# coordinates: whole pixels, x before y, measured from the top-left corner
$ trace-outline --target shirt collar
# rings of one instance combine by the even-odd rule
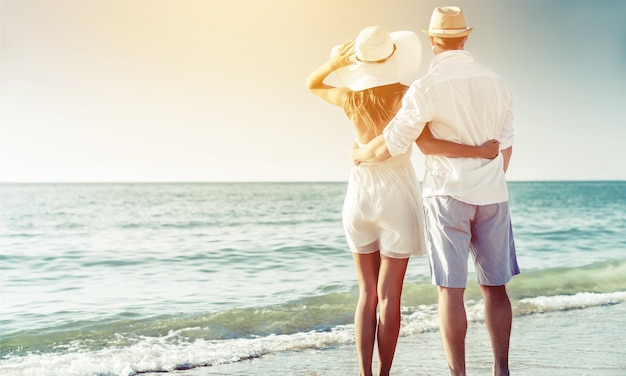
[[[435,56],[430,65],[430,69],[432,69],[438,65],[447,62],[472,62],[473,58],[469,52],[464,50],[450,50],[441,53]]]

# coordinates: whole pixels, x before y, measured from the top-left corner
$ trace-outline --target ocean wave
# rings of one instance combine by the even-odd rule
[[[331,284],[316,289],[311,295],[280,303],[273,299],[269,305],[232,308],[220,311],[191,314],[172,314],[148,317],[131,312],[125,312],[106,318],[98,318],[91,321],[74,321],[51,327],[2,333],[2,347],[0,354],[50,351],[53,343],[63,345],[78,339],[88,341],[109,341],[120,333],[131,342],[135,339],[144,336],[159,336],[170,331],[184,330],[188,328],[203,328],[188,334],[187,339],[226,340],[313,331],[326,331],[336,326],[350,324],[353,319],[354,307],[358,298],[358,291],[355,284],[351,289],[344,284]],[[589,303],[589,296],[579,294],[594,294],[621,302],[620,294],[626,291],[626,260],[597,263],[578,268],[557,268],[524,272],[512,279],[507,288],[517,314],[523,314],[543,310],[558,309],[565,296],[573,302],[568,307],[584,306]],[[437,302],[437,288],[425,279],[405,283],[402,299],[403,317],[409,318],[416,312],[424,312],[425,307],[435,306]],[[469,305],[482,299],[479,286],[471,280],[466,289],[465,296]],[[535,308],[529,308],[537,298],[548,302],[555,301],[554,307],[538,302]]]
[[[580,267],[566,267],[534,270],[523,272],[512,279],[507,288],[511,297],[517,299],[530,298],[540,296],[571,295],[583,292],[605,293],[626,290],[626,260],[612,260],[594,263]]]
[[[56,376],[80,376],[87,375],[128,376],[154,372],[164,372],[197,368],[220,364],[226,364],[255,358],[272,353],[335,346],[352,342],[353,332],[343,327],[337,327],[330,331],[298,333],[287,335],[272,335],[264,337],[223,341],[212,341],[200,339],[191,342],[183,340],[180,331],[173,331],[162,337],[147,337],[126,348],[110,347],[89,351],[83,351],[70,345],[64,354],[29,354],[25,356],[6,359],[0,364],[0,373],[9,376],[33,376],[37,375]]]
[[[335,327],[352,323],[355,300],[353,293],[331,293],[321,297],[313,297],[286,304],[272,306],[231,309],[215,313],[202,315],[171,315],[145,318],[132,313],[125,313],[101,320],[70,322],[60,326],[20,331],[3,335],[0,357],[38,353],[63,352],[69,344],[82,351],[90,351],[103,346],[127,346],[147,337],[160,337],[175,331],[186,341],[204,340],[213,341],[224,341],[236,339],[247,339],[277,335],[286,335],[314,331],[331,331]]]
[[[598,293],[584,292],[571,295],[544,296],[522,299],[514,303],[514,312],[519,315],[526,314],[540,313],[578,309],[623,303],[626,302],[626,291],[620,291],[611,293]]]
[[[109,318],[70,322],[57,326],[3,334],[0,361],[0,374],[9,376],[20,375],[88,375],[127,376],[153,372],[166,372],[236,362],[279,352],[315,349],[352,344],[354,340],[353,314],[357,296],[356,288],[345,292],[345,286],[330,285],[317,290],[313,295],[283,303],[257,307],[237,308],[204,314],[166,315],[147,317],[131,312],[122,313]],[[530,271],[515,277],[508,287],[515,316],[528,315],[626,303],[626,260],[596,263],[580,268],[558,268]],[[406,282],[404,287],[401,335],[406,336],[438,329],[436,290],[427,280]],[[469,283],[466,292],[466,308],[470,322],[482,322],[484,308],[479,289],[475,283]]]
[[[0,363],[0,374],[10,376],[62,376],[81,376],[85,375],[110,376],[133,376],[148,373],[164,373],[238,362],[261,357],[274,353],[352,345],[354,341],[354,328],[352,324],[330,325],[322,329],[312,330],[301,330],[288,334],[249,335],[244,338],[234,338],[219,340],[204,338],[207,332],[206,326],[186,326],[195,322],[183,320],[185,328],[172,329],[175,325],[162,327],[163,335],[140,335],[130,342],[122,332],[116,334],[117,341],[103,343],[102,339],[76,340],[60,345],[52,352],[27,352],[21,355],[12,354],[4,357]],[[516,316],[545,312],[586,308],[626,302],[626,292],[607,293],[579,293],[574,295],[544,296],[528,298],[512,302]],[[438,330],[437,305],[421,305],[416,307],[403,307],[401,337],[431,331]],[[469,321],[474,322],[483,321],[483,302],[470,300],[466,305]],[[230,312],[221,314],[231,320],[242,312]],[[93,345],[88,349],[85,344],[99,342],[100,346]],[[202,319],[196,319],[196,324],[203,324]],[[304,312],[310,307],[298,307]],[[270,315],[264,319],[277,318]],[[256,312],[262,317],[264,312]]]

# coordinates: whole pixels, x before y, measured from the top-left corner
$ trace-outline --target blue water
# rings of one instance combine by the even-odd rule
[[[171,184],[0,184],[0,375],[125,375],[201,367],[300,349],[319,349],[353,343],[352,317],[357,296],[356,276],[341,227],[341,210],[346,183],[183,183]],[[509,182],[512,218],[522,273],[508,287],[516,315],[626,303],[626,182]],[[426,257],[412,258],[405,282],[402,336],[436,329],[436,290],[430,285]],[[480,295],[474,282],[467,289],[468,309],[473,320],[481,320]]]

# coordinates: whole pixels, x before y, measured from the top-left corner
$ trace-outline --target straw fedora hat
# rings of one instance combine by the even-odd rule
[[[336,74],[344,86],[355,91],[360,91],[375,87],[387,85],[399,82],[409,84],[417,78],[422,56],[421,44],[417,35],[410,31],[398,31],[389,33],[379,26],[370,26],[361,31],[355,41],[355,54],[353,64],[337,70]],[[335,46],[331,52],[331,56],[337,53],[339,46]]]
[[[439,7],[435,8],[431,17],[428,30],[421,30],[425,33],[432,36],[443,38],[453,38],[466,36],[474,29],[466,26],[464,16],[461,8],[454,6],[447,6],[445,7]]]

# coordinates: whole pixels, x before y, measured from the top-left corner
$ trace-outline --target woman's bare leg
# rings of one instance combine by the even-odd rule
[[[379,375],[384,376],[389,375],[391,369],[399,334],[401,321],[401,298],[404,278],[408,263],[409,258],[399,259],[381,256],[381,262],[378,281],[378,294],[380,309],[380,315],[378,325],[378,333]]]
[[[377,290],[378,279],[380,264],[380,256],[379,252],[368,254],[359,254],[353,253],[353,257],[359,282],[359,297],[355,313],[354,323],[356,343],[359,362],[360,376],[372,376],[372,366],[373,354],[376,332],[377,308],[378,303]]]

